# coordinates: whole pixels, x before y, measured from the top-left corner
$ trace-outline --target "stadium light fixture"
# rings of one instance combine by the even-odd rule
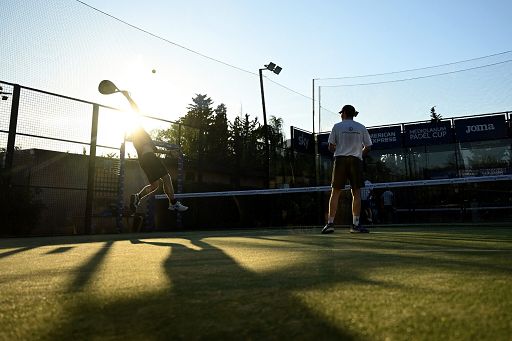
[[[270,64],[264,65],[265,69],[273,72],[278,75],[282,70],[282,67],[279,66],[272,62],[268,63]]]
[[[282,67],[279,66],[272,62],[259,69],[260,86],[261,92],[262,103],[264,124],[265,144],[266,156],[265,154],[266,160],[266,168],[267,172],[266,185],[267,188],[270,188],[270,156],[269,135],[269,131],[267,123],[266,110],[264,94],[263,79],[263,73],[262,75],[263,70],[268,70],[273,72],[277,75],[282,71]]]
[[[3,100],[7,100],[8,98],[7,94],[8,95],[12,95],[12,93],[3,92],[3,87],[0,86],[0,91],[1,99]]]

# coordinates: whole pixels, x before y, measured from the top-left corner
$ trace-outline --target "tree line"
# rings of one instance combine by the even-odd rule
[[[259,122],[257,117],[252,118],[249,114],[238,116],[231,122],[227,117],[227,107],[221,103],[215,107],[212,99],[205,94],[196,94],[191,103],[187,107],[187,113],[178,119],[177,124],[173,124],[167,129],[157,130],[153,133],[156,140],[180,145],[185,159],[188,164],[203,169],[226,170],[238,171],[252,169],[256,171],[264,169],[265,163],[265,135],[264,126]],[[284,153],[283,119],[272,115],[268,121],[270,151],[273,158]]]

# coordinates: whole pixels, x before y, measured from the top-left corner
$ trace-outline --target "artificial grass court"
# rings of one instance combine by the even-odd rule
[[[329,340],[510,340],[512,333],[512,227],[453,227],[425,227],[375,228],[370,235],[350,235],[347,229],[338,228],[334,235],[321,235],[319,229],[244,230],[12,239],[0,239],[0,340],[34,339],[71,340],[121,339],[126,340],[192,339],[281,340],[304,339]]]

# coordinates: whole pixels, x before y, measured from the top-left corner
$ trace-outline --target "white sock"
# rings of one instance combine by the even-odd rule
[[[328,223],[333,223],[334,221],[334,217],[328,217]]]
[[[358,226],[359,224],[359,218],[361,217],[357,216],[353,216],[353,225]]]

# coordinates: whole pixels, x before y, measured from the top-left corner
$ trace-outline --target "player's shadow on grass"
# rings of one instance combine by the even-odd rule
[[[141,254],[151,246],[169,249],[169,255],[162,264],[164,272],[170,284],[169,288],[162,290],[143,290],[104,301],[82,294],[68,308],[63,321],[46,335],[50,339],[68,339],[76,337],[83,339],[105,338],[166,340],[171,339],[219,339],[230,340],[261,339],[298,339],[351,340],[356,338],[339,326],[335,326],[302,302],[290,292],[295,286],[290,284],[290,280],[279,276],[279,271],[271,276],[262,276],[243,267],[233,258],[220,249],[198,239],[184,239],[181,243],[132,240],[133,245],[141,244]],[[108,251],[108,247],[104,247],[84,265],[73,282],[72,289],[82,289],[90,278],[89,274],[97,268]],[[138,259],[135,248],[133,256],[134,261]]]
[[[272,276],[263,276],[246,269],[224,251],[205,242],[200,238],[189,238],[192,247],[168,242],[141,242],[145,244],[171,248],[172,252],[163,265],[166,273],[172,284],[172,303],[169,309],[175,309],[174,328],[178,329],[180,335],[187,335],[192,338],[199,336],[215,339],[235,338],[240,339],[297,339],[317,337],[323,339],[349,340],[354,338],[347,332],[335,327],[331,324],[292,294],[289,280],[279,277],[279,272]],[[191,319],[198,322],[193,330],[188,330]]]
[[[413,275],[421,273],[422,269],[430,271],[466,271],[502,275],[511,271],[509,267],[487,267],[489,259],[476,264],[451,258],[438,258],[437,254],[391,253],[393,246],[382,245],[379,240],[375,240],[376,249],[372,250],[365,239],[360,251],[351,250],[340,253],[324,250],[311,250],[313,255],[307,263],[288,266],[286,259],[282,259],[283,265],[256,272],[243,266],[243,259],[236,256],[238,247],[252,248],[252,244],[237,244],[230,240],[230,254],[198,237],[188,237],[175,242],[132,240],[133,245],[141,244],[140,254],[135,247],[132,254],[134,263],[151,247],[161,248],[170,255],[162,262],[163,272],[170,284],[165,290],[139,290],[106,300],[86,296],[84,292],[76,298],[74,305],[67,307],[66,318],[48,334],[50,339],[66,339],[77,337],[83,339],[106,338],[151,339],[313,339],[353,339],[359,337],[351,335],[335,317],[314,311],[326,311],[335,306],[344,305],[343,300],[336,302],[305,303],[296,293],[314,291],[316,299],[321,298],[321,292],[325,292],[328,301],[333,288],[342,296],[346,284],[350,290],[396,289],[405,295],[412,284],[383,283],[368,279],[373,270],[396,269],[397,274],[403,270]],[[89,273],[95,271],[108,251],[105,246],[82,267]],[[84,287],[91,276],[79,275],[74,282],[77,289]],[[416,290],[431,294],[433,289],[427,286]],[[350,245],[357,245],[363,241],[356,237],[350,241]],[[242,251],[240,257],[254,257],[246,254]],[[261,249],[261,257],[265,257],[265,250]],[[128,269],[115,269],[122,272]]]

